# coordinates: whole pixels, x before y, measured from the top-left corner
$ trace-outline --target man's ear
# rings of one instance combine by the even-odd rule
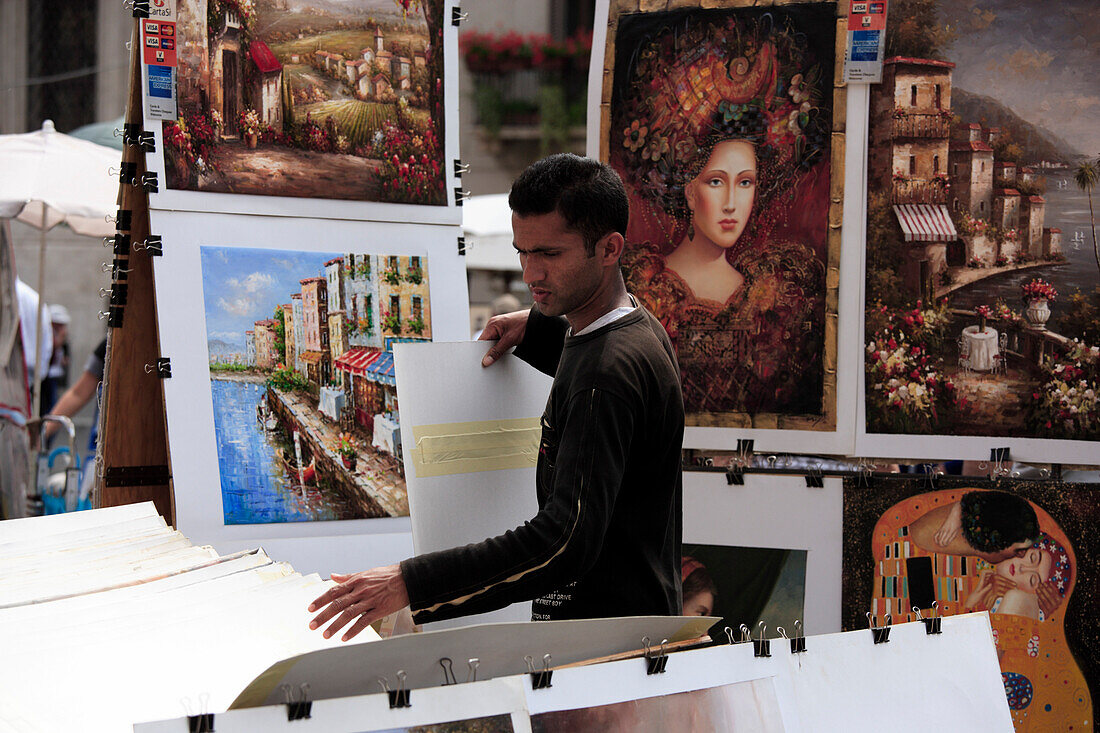
[[[597,254],[601,256],[604,265],[608,265],[616,263],[623,253],[625,246],[625,240],[622,234],[617,232],[612,232],[604,236],[597,244]]]

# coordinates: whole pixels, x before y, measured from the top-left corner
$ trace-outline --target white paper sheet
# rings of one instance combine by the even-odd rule
[[[519,674],[528,670],[524,657],[531,656],[540,669],[545,654],[551,654],[551,666],[564,665],[642,648],[641,638],[679,640],[699,637],[716,619],[701,617],[630,617],[626,618],[487,624],[412,634],[369,643],[352,643],[286,660],[271,667],[243,691],[232,707],[246,707],[275,704],[283,700],[278,686],[288,684],[294,689],[309,683],[314,700],[360,695],[375,688],[379,677],[385,677],[394,688],[398,670],[406,672],[409,689],[443,685],[444,672],[439,660],[451,658],[455,677],[459,680],[467,679],[469,659],[478,658],[478,678],[495,678]]]
[[[522,524],[537,513],[534,468],[496,470],[418,478],[411,461],[415,447],[414,430],[423,425],[540,417],[553,380],[510,354],[485,369],[480,362],[490,344],[483,342],[460,343],[400,344],[394,349],[402,417],[402,436],[415,551],[421,553],[451,548],[495,536]],[[496,612],[429,625],[433,628],[445,628],[494,621],[530,621],[530,602],[524,602]]]
[[[842,480],[833,478],[824,478],[824,488],[808,488],[804,477],[751,474],[745,475],[745,485],[727,485],[724,474],[684,471],[684,543],[807,550],[804,629],[808,635],[840,631],[841,625],[842,529],[843,496]]]
[[[312,704],[309,718],[288,722],[286,706],[279,705],[230,711],[214,716],[217,733],[251,733],[255,731],[299,733],[366,733],[376,731],[406,730],[411,727],[508,715],[514,733],[529,733],[530,729],[521,677],[454,685],[415,691],[410,698],[411,707],[390,709],[388,696],[384,693],[319,701]],[[133,733],[185,733],[189,730],[186,718],[136,725]]]

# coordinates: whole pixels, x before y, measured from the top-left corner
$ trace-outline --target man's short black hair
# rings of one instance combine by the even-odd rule
[[[594,256],[596,241],[610,232],[617,232],[625,236],[629,215],[628,199],[620,177],[611,167],[592,159],[566,153],[550,155],[532,164],[513,183],[508,200],[511,210],[520,217],[547,214],[555,211],[560,214],[568,226],[582,235],[588,255]]]

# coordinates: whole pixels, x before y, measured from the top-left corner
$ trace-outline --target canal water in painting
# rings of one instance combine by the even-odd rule
[[[1066,259],[1065,263],[1006,273],[985,279],[959,289],[951,295],[952,307],[970,309],[981,304],[991,305],[1000,298],[1017,311],[1023,311],[1020,286],[1033,278],[1041,278],[1051,283],[1058,291],[1058,299],[1050,304],[1053,315],[1051,326],[1056,328],[1058,318],[1064,311],[1071,295],[1078,290],[1087,295],[1100,284],[1100,278],[1093,249],[1088,197],[1086,193],[1076,187],[1072,175],[1072,170],[1046,173],[1047,189],[1042,195],[1046,202],[1045,226],[1059,228],[1062,232],[1062,249]],[[1100,201],[1094,200],[1094,207],[1100,206]]]
[[[228,525],[314,521],[352,518],[354,514],[335,497],[329,497],[312,486],[302,491],[284,468],[281,454],[294,456],[293,445],[281,430],[267,432],[257,420],[257,409],[267,391],[264,384],[245,381],[214,379],[211,383],[223,505],[224,523]]]

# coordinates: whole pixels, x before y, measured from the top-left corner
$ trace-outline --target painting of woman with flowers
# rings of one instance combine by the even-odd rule
[[[826,2],[787,7],[693,10],[619,15],[616,26],[606,159],[622,176],[631,196],[631,215],[623,264],[629,288],[664,325],[677,351],[689,425],[833,429],[835,408],[826,397],[836,374],[826,369],[835,354],[835,331],[828,324],[826,269],[831,265],[828,226],[830,211],[830,137],[833,120],[833,74],[836,6]]]

